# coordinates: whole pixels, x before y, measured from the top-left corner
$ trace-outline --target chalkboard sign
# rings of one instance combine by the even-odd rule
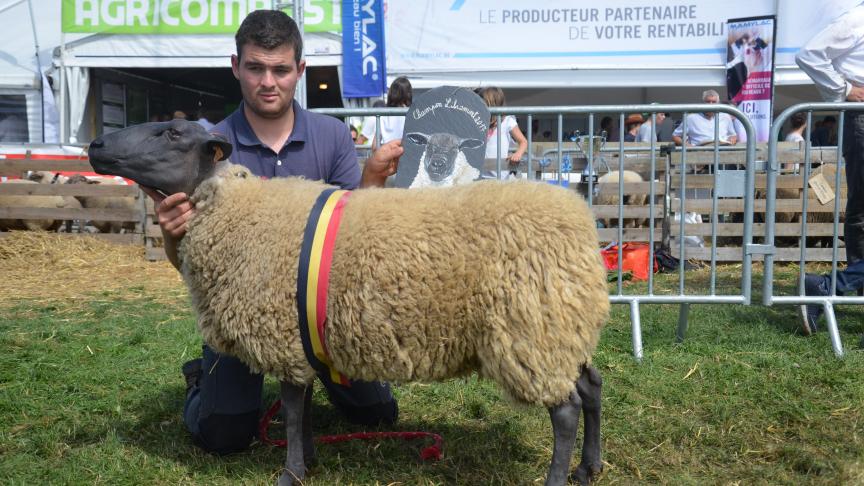
[[[484,161],[487,130],[490,122],[489,112],[482,99],[469,89],[449,86],[445,86],[431,90],[416,98],[407,112],[402,142],[404,150],[394,182],[394,186],[411,188],[463,184],[479,179]]]

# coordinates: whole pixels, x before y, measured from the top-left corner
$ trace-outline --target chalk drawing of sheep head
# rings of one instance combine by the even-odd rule
[[[481,147],[484,142],[478,139],[470,138],[463,139],[448,133],[436,133],[429,135],[417,132],[407,133],[407,139],[418,145],[426,146],[421,164],[432,182],[441,182],[453,173],[457,158],[461,151],[467,148],[471,149]]]

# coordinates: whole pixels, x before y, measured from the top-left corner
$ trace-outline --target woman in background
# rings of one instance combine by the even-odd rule
[[[790,142],[803,142],[805,139],[803,135],[806,128],[806,114],[802,112],[799,112],[792,115],[790,119],[791,131],[785,136],[785,141]]]
[[[405,77],[398,77],[391,84],[388,91],[386,107],[408,107],[412,104],[413,90],[410,81]],[[405,117],[401,116],[384,116],[380,117],[381,135],[380,143],[383,144],[393,140],[402,139],[404,129]],[[375,134],[376,126],[374,117],[370,117],[371,123],[364,122],[360,139],[362,144],[367,140],[372,140],[372,146],[374,150],[379,145],[379,141]]]
[[[512,115],[502,116],[501,123],[502,129],[500,138],[501,142],[501,148],[500,152],[502,160],[508,160],[508,177],[516,176],[518,171],[518,165],[527,150],[527,140],[518,126],[516,119]],[[486,159],[497,159],[499,134],[497,123],[497,114],[491,117],[490,127],[487,132]],[[488,107],[498,107],[506,105],[503,91],[499,88],[490,86],[479,90],[478,94],[482,97]],[[513,154],[508,155],[511,141],[518,145]]]

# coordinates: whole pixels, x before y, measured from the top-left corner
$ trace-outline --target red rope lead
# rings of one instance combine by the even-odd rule
[[[435,441],[432,445],[421,450],[420,455],[421,459],[438,461],[442,458],[443,440],[439,434],[427,432],[362,432],[360,433],[331,435],[315,437],[315,441],[319,443],[328,444],[343,442],[350,440],[366,440],[386,438],[394,438],[408,440],[430,437]],[[282,439],[270,439],[267,432],[273,417],[279,410],[281,406],[281,400],[277,400],[264,415],[259,424],[259,437],[262,442],[278,447],[286,447],[287,441]]]

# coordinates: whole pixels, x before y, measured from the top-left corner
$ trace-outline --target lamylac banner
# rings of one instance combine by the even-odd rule
[[[343,68],[342,90],[344,98],[375,97],[381,96],[386,90],[386,69],[385,60],[383,0],[342,0],[342,32]]]
[[[774,15],[741,19],[732,19],[728,20],[727,66],[727,97],[742,111],[747,115],[754,127],[757,142],[767,142],[770,135],[770,125],[772,117],[776,24]]]

